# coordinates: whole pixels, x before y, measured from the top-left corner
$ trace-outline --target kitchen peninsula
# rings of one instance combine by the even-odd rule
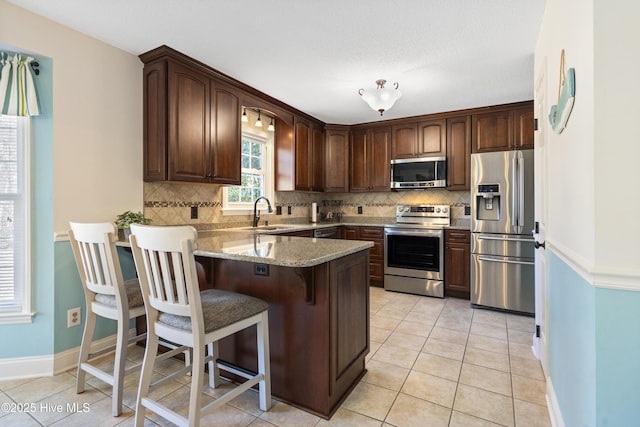
[[[330,417],[365,373],[365,357],[369,351],[369,249],[373,246],[372,242],[329,239],[322,239],[260,234],[248,230],[243,232],[225,231],[200,232],[197,244],[196,258],[206,267],[208,286],[254,296],[269,302],[270,358],[273,396],[300,408],[325,418]],[[255,352],[255,328],[250,328],[220,342],[220,356],[222,360],[252,371],[257,370]]]

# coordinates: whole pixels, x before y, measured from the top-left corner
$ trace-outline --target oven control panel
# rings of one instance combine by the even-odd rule
[[[450,222],[450,205],[397,205],[396,210],[396,221],[400,223],[418,223],[449,226]]]

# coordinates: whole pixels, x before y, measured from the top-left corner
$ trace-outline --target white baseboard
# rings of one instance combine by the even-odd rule
[[[76,347],[54,355],[20,357],[16,358],[0,359],[0,380],[11,380],[37,377],[50,376],[64,372],[77,367],[80,347]],[[115,345],[115,334],[95,341],[94,340],[92,350],[98,351]],[[135,336],[136,330],[132,327],[129,331],[130,338]]]
[[[552,383],[551,378],[548,376],[546,381],[547,387],[547,392],[546,396],[547,406],[549,413],[551,423],[553,427],[565,427],[565,426],[559,406]]]

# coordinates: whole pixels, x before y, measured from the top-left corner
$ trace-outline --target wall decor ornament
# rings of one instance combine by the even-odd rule
[[[574,104],[575,90],[575,68],[569,68],[565,73],[565,52],[562,48],[560,63],[560,77],[558,93],[558,100],[557,104],[552,106],[549,114],[549,118],[553,131],[559,134],[563,131],[571,113]]]

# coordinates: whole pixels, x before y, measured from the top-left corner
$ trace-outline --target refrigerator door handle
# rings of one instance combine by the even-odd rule
[[[497,258],[485,256],[478,256],[477,260],[483,261],[501,263],[509,264],[530,265],[534,265],[534,261],[518,261],[505,259],[501,257]]]
[[[525,179],[525,173],[524,160],[522,152],[518,152],[518,171],[519,175],[518,190],[519,205],[518,212],[518,234],[521,234],[523,230],[525,221],[524,215],[525,209],[525,193],[524,189]]]
[[[511,180],[510,184],[513,192],[513,196],[511,199],[511,226],[514,227],[514,232],[517,234],[518,219],[519,215],[518,210],[518,206],[519,190],[517,168],[517,160],[515,157],[511,159]]]

